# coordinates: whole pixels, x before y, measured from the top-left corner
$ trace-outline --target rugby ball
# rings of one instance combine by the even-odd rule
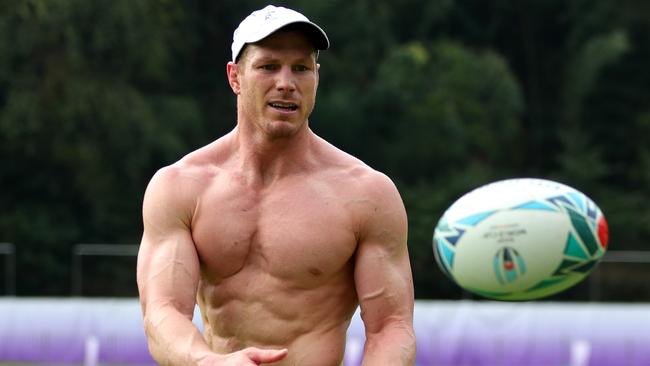
[[[434,230],[433,243],[435,258],[442,271],[465,290],[491,299],[516,301],[537,299],[558,293],[582,281],[600,261],[606,250],[609,236],[607,222],[599,207],[586,195],[571,187],[554,181],[532,178],[519,178],[499,181],[479,187],[459,198],[443,214]]]

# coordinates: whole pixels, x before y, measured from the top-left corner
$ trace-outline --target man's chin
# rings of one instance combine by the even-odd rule
[[[299,124],[286,121],[276,121],[272,122],[267,126],[266,131],[267,136],[272,139],[283,139],[290,138],[296,134],[303,127],[304,123]]]

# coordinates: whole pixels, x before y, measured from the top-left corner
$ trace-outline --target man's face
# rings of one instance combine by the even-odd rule
[[[318,80],[318,66],[312,42],[303,33],[294,31],[279,31],[259,42],[247,45],[237,65],[229,65],[229,78],[232,88],[239,97],[239,109],[247,123],[254,125],[256,129],[271,139],[293,136],[306,122],[314,107]]]

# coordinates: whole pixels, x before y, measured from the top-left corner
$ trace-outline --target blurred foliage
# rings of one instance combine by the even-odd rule
[[[466,191],[497,179],[526,176],[555,179],[579,189],[596,201],[609,219],[612,235],[611,249],[649,250],[650,223],[650,73],[646,72],[650,57],[650,3],[641,0],[513,1],[444,0],[440,1],[337,0],[321,1],[298,0],[277,2],[303,11],[327,30],[333,48],[321,54],[321,79],[317,107],[309,123],[318,134],[392,177],[401,191],[409,214],[410,250],[418,298],[455,298],[460,291],[436,269],[431,248],[432,229],[446,207]],[[64,295],[69,293],[71,248],[77,242],[139,243],[141,232],[140,206],[146,182],[156,170],[235,127],[235,100],[224,77],[233,29],[247,13],[266,4],[261,1],[155,0],[0,0],[0,205],[0,241],[17,243],[19,295]],[[93,279],[99,289],[113,281],[134,281],[134,273],[124,275],[122,268],[113,278]],[[104,274],[111,271],[98,264]]]

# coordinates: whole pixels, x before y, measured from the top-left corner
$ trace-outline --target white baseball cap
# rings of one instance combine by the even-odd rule
[[[269,5],[262,9],[255,11],[245,18],[234,32],[232,46],[232,61],[236,62],[239,55],[246,44],[258,42],[280,29],[288,25],[298,23],[308,25],[305,28],[310,34],[316,50],[324,50],[328,49],[330,44],[327,35],[319,26],[312,22],[304,15],[296,11],[286,8]]]

